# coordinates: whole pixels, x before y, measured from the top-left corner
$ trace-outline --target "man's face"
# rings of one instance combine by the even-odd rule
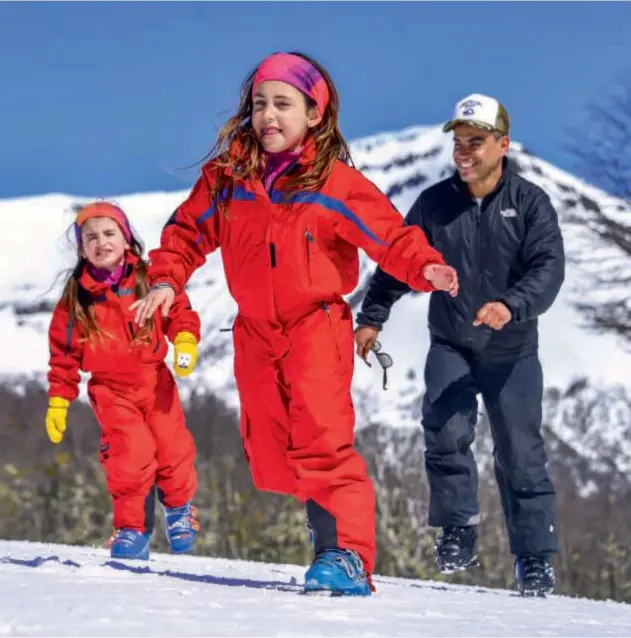
[[[483,181],[500,166],[503,157],[507,154],[509,145],[509,137],[466,124],[460,124],[453,129],[454,137],[454,149],[453,154],[454,162],[461,178],[464,182],[471,183]]]

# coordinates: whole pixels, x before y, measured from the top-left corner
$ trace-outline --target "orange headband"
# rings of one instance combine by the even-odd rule
[[[128,243],[132,241],[132,233],[128,218],[120,208],[108,202],[96,202],[83,207],[79,212],[75,220],[75,230],[78,247],[81,243],[81,227],[88,219],[102,217],[111,219],[117,223],[121,229]]]

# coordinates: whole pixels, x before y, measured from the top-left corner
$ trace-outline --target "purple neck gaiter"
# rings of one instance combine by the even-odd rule
[[[266,153],[265,169],[263,175],[262,180],[266,191],[269,191],[271,186],[275,179],[279,176],[295,161],[301,156],[302,149],[294,151],[284,151],[277,153]]]
[[[123,275],[125,262],[120,263],[113,272],[106,269],[102,269],[96,268],[91,265],[89,267],[89,272],[95,280],[108,285],[111,286],[119,283]]]

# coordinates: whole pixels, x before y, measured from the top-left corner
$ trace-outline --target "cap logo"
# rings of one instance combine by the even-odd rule
[[[462,114],[465,116],[469,116],[474,115],[475,111],[475,107],[482,106],[482,102],[475,100],[467,100],[461,104]]]

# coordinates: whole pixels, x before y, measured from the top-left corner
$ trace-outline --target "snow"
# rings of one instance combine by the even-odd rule
[[[523,599],[513,591],[453,585],[447,583],[376,577],[377,593],[369,598],[331,598],[300,595],[305,566],[278,565],[202,557],[155,554],[147,562],[112,560],[105,549],[36,543],[0,541],[0,636],[430,636],[631,636],[631,605],[555,596]]]

